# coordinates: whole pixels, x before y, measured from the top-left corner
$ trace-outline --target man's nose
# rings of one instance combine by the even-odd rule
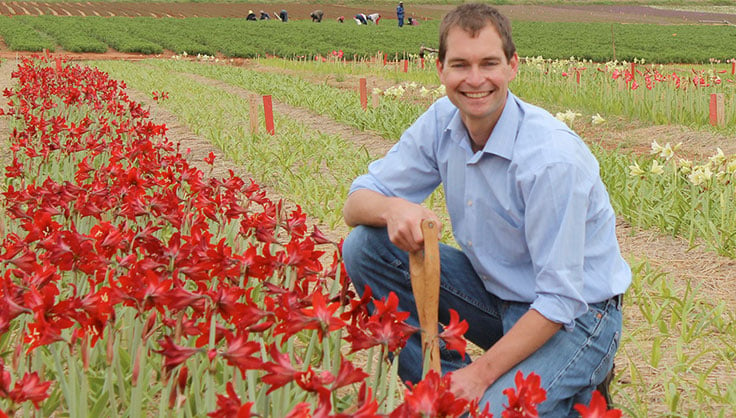
[[[484,80],[484,74],[479,65],[471,65],[469,71],[468,75],[466,79],[466,82],[473,85],[481,84]]]

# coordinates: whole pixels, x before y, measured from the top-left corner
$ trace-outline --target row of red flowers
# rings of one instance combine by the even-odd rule
[[[368,369],[391,369],[388,353],[398,354],[415,329],[404,322],[408,314],[398,311],[395,297],[375,302],[369,295],[359,300],[351,291],[340,258],[339,243],[330,242],[315,226],[310,230],[301,208],[286,211],[281,202],[270,201],[258,185],[233,174],[221,179],[208,177],[187,159],[188,153],[165,137],[166,127],[150,121],[148,111],[125,95],[125,84],[95,69],[45,57],[23,58],[14,74],[19,87],[4,92],[14,127],[11,137],[12,164],[6,166],[3,233],[0,255],[3,267],[0,299],[0,352],[9,353],[10,361],[0,362],[0,399],[7,403],[0,415],[11,415],[28,400],[47,414],[59,409],[72,416],[88,408],[108,416],[128,412],[130,416],[173,410],[180,414],[219,417],[262,415],[295,417],[458,416],[469,410],[471,416],[489,416],[470,400],[456,399],[449,389],[449,380],[432,373],[415,386],[409,386],[394,408],[392,390],[370,380]],[[545,398],[536,375],[517,376],[517,390],[509,390],[508,416],[536,416],[536,404]],[[464,353],[464,322],[454,320],[441,335],[449,345]],[[605,416],[598,396],[583,416]],[[154,100],[166,100],[166,92],[154,93]],[[332,253],[331,263],[324,267],[322,259]],[[204,163],[214,165],[214,153]]]

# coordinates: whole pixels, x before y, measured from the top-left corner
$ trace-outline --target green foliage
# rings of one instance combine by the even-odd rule
[[[33,27],[40,32],[44,32],[51,36],[65,51],[79,53],[89,52],[102,53],[106,52],[108,48],[107,44],[98,40],[87,33],[79,30],[76,26],[69,25],[66,21],[50,16],[40,16],[36,17],[24,16],[13,17]]]
[[[55,42],[51,37],[38,31],[18,17],[0,16],[0,36],[11,51],[17,51],[40,52],[44,50],[52,52],[55,50]]]
[[[291,21],[286,24],[275,20],[250,22],[240,18],[177,18],[77,17],[38,16],[24,17],[21,21],[49,34],[65,49],[72,52],[99,51],[103,42],[118,51],[157,54],[165,49],[178,53],[215,55],[219,53],[227,57],[251,57],[273,55],[289,58],[325,55],[334,50],[342,50],[348,59],[361,58],[384,52],[390,57],[401,57],[418,52],[421,45],[437,47],[438,21],[427,21],[418,26],[398,28],[393,25],[355,25],[349,20],[342,24],[330,20],[318,25],[306,20]],[[650,63],[705,63],[712,58],[724,60],[734,57],[731,46],[736,40],[736,29],[728,26],[666,25],[590,23],[560,23],[518,21],[513,24],[515,42],[520,56],[541,56],[554,59],[574,57],[598,62],[643,59]],[[11,36],[17,46],[18,33],[4,27],[0,33],[4,37]],[[36,39],[39,35],[25,29],[29,39]],[[31,41],[30,46],[36,45],[39,41]]]
[[[736,28],[730,26],[690,25],[659,25],[637,24],[527,22],[513,22],[514,40],[520,56],[542,56],[553,59],[565,59],[571,56],[601,62],[617,60],[622,61],[632,61],[636,58],[652,63],[706,63],[712,58],[726,60],[734,57],[734,50],[729,47],[736,39]]]

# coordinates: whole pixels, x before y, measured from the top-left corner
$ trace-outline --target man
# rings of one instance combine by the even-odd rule
[[[311,17],[313,22],[317,22],[318,23],[322,21],[323,17],[324,14],[322,10],[316,10],[310,13],[310,17]]]
[[[382,298],[394,291],[400,298],[400,309],[411,312],[410,324],[418,325],[411,289],[407,253],[423,249],[423,239],[420,224],[423,219],[439,220],[436,214],[420,204],[438,185],[443,184],[453,234],[460,248],[441,245],[440,323],[449,323],[449,309],[454,309],[470,326],[465,336],[485,351],[472,362],[441,346],[442,372],[452,372],[452,391],[467,399],[481,398],[481,407],[488,403],[494,416],[501,416],[502,405],[508,401],[501,391],[514,385],[515,372],[538,374],[548,397],[539,407],[540,416],[558,417],[574,414],[573,404],[589,402],[593,389],[604,380],[611,369],[621,332],[621,297],[631,282],[631,271],[621,255],[615,233],[615,217],[595,159],[576,133],[545,111],[522,101],[507,89],[517,73],[519,61],[511,35],[511,23],[495,9],[485,4],[462,4],[446,15],[441,24],[437,69],[448,96],[437,101],[405,133],[385,157],[370,164],[368,173],[354,180],[344,208],[346,224],[355,227],[343,245],[345,265],[355,287],[361,295],[369,285],[375,297]],[[422,370],[420,336],[415,333],[399,354],[399,372],[403,380],[420,381]]]
[[[367,25],[367,19],[366,15],[362,13],[359,13],[354,16],[354,18],[355,20],[358,25]]]
[[[398,27],[403,27],[404,21],[404,12],[403,1],[400,1],[396,9],[397,18],[398,22]]]
[[[257,19],[255,13],[251,10],[249,10],[247,15],[246,20],[251,21],[256,21]]]
[[[260,20],[270,20],[270,15],[266,12],[264,10],[260,10]]]
[[[373,22],[374,24],[378,24],[381,18],[381,15],[378,13],[371,13],[373,14],[368,14],[366,17],[367,20]]]

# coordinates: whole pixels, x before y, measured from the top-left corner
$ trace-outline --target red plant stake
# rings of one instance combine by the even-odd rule
[[[722,126],[725,124],[724,105],[724,98],[723,93],[712,93],[710,97],[709,116],[711,126]]]
[[[736,74],[736,59],[732,59],[731,64],[732,62],[732,66],[731,73],[732,75]]]
[[[271,95],[264,95],[263,100],[265,119],[266,128],[267,132],[271,135],[275,135],[275,132],[273,116],[272,101]]]
[[[365,111],[367,108],[367,82],[366,78],[360,78],[360,100],[361,106]]]
[[[403,62],[403,72],[408,72],[408,60],[404,59]]]

